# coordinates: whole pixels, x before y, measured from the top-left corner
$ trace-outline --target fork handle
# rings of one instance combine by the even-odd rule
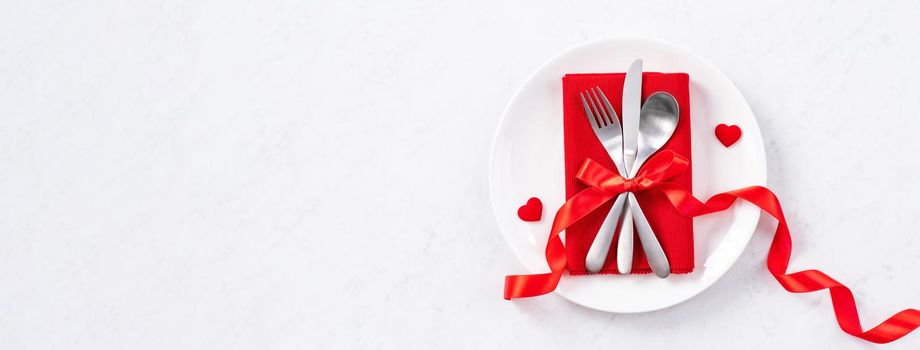
[[[612,207],[597,233],[590,247],[586,257],[585,264],[587,272],[593,274],[598,273],[604,265],[619,221],[622,216],[626,197],[625,195],[620,195],[615,199]]]

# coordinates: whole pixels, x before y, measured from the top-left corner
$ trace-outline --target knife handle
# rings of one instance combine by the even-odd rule
[[[618,195],[612,207],[597,233],[587,254],[585,264],[587,272],[593,274],[599,272],[605,264],[617,225],[623,215],[623,209],[626,199],[626,195]]]
[[[663,278],[667,277],[670,273],[670,265],[657,237],[653,231],[646,217],[638,203],[633,193],[629,192],[627,196],[628,200],[628,207],[636,224],[636,228],[644,252],[651,269],[658,277]]]

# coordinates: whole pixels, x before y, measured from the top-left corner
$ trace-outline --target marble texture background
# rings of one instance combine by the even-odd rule
[[[781,197],[796,235],[792,268],[819,267],[854,288],[866,325],[873,325],[903,307],[920,307],[920,233],[919,198],[920,146],[919,2],[736,1],[366,1],[0,1],[0,348],[21,349],[381,348],[599,348],[684,349],[874,348],[842,333],[835,324],[827,294],[789,295],[774,282],[763,266],[773,224],[764,218],[751,245],[728,274],[703,294],[675,307],[647,314],[615,315],[584,309],[555,296],[512,302],[501,300],[502,276],[524,271],[501,239],[488,203],[487,170],[491,138],[505,103],[533,70],[560,51],[584,41],[611,36],[649,36],[689,48],[719,66],[747,96],[766,138],[770,185]],[[918,348],[920,334],[896,342],[894,348]]]

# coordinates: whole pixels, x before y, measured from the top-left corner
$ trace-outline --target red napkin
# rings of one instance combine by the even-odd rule
[[[564,132],[566,176],[566,194],[568,198],[587,187],[573,178],[586,156],[616,172],[616,168],[606,151],[597,139],[588,123],[579,94],[587,89],[599,86],[610,101],[618,116],[622,118],[621,106],[623,85],[625,73],[607,74],[568,74],[563,78]],[[655,191],[637,192],[637,198],[660,242],[669,260],[672,273],[690,273],[694,267],[693,228],[692,218],[684,217],[669,204],[663,194]],[[665,91],[674,96],[679,104],[680,118],[675,133],[662,149],[669,149],[691,160],[689,86],[689,76],[684,73],[643,73],[642,101],[654,92]],[[565,243],[567,254],[567,268],[572,275],[585,275],[585,257],[601,224],[612,205],[612,200],[565,231]],[[638,237],[634,237],[635,247],[632,273],[651,273],[650,269],[643,252]],[[617,234],[601,273],[616,273],[616,250]],[[691,172],[687,171],[669,180],[685,187],[692,192]]]

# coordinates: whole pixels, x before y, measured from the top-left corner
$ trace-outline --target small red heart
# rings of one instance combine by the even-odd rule
[[[741,128],[736,125],[719,124],[715,129],[715,134],[717,138],[725,147],[729,147],[738,141],[742,135]]]
[[[528,200],[526,204],[520,207],[518,211],[518,215],[521,220],[531,222],[539,221],[542,216],[542,212],[543,208],[540,199],[533,197]]]

